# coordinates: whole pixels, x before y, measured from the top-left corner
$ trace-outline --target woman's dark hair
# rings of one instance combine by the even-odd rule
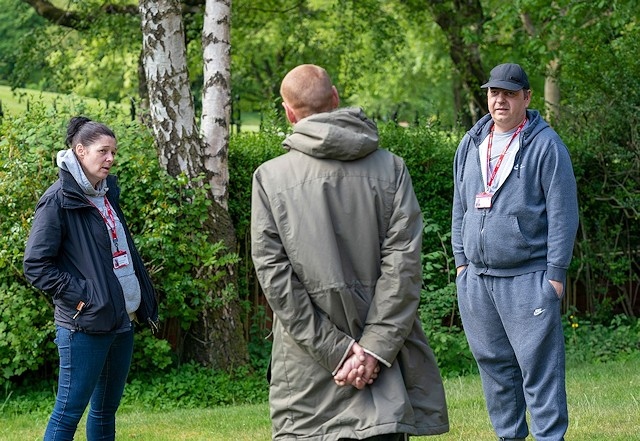
[[[83,116],[75,116],[69,122],[67,128],[67,135],[65,141],[66,145],[71,148],[78,144],[82,144],[86,146],[90,145],[98,140],[101,136],[105,135],[117,139],[114,133],[110,128],[103,124],[92,120]]]

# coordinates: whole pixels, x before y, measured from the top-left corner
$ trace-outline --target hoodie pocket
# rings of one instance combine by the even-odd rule
[[[500,268],[512,268],[520,266],[531,258],[531,247],[522,234],[517,216],[501,215],[488,215],[485,224],[485,228],[484,238],[486,262],[489,267]]]
[[[484,214],[479,211],[466,213],[463,224],[463,240],[464,252],[468,259],[476,264],[493,268],[514,268],[529,260],[531,255],[531,248],[520,230],[518,218],[510,215]]]

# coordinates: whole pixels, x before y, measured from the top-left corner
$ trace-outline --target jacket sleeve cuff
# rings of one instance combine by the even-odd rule
[[[391,367],[391,363],[390,363],[386,360],[373,352],[364,348],[363,347],[364,352],[372,356],[382,363],[387,367]]]
[[[343,355],[338,364],[332,372],[331,375],[334,376],[336,375],[337,371],[341,368],[348,357],[349,353],[350,353],[351,349],[355,342],[356,341],[352,339]]]
[[[465,253],[459,253],[461,254],[456,254],[454,255],[455,263],[456,268],[464,265],[468,265],[470,263],[464,254]]]
[[[563,268],[556,267],[549,265],[547,267],[547,279],[560,282],[564,285],[566,285],[566,276],[567,270]]]

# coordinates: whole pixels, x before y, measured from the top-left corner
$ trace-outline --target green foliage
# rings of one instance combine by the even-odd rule
[[[453,192],[452,166],[454,153],[458,143],[462,136],[454,131],[444,131],[436,124],[431,124],[425,121],[419,121],[419,124],[408,129],[393,123],[380,124],[380,145],[403,158],[409,170],[416,195],[425,218],[432,219],[433,223],[444,229],[449,229],[451,220],[450,214]],[[442,243],[436,236],[424,235],[423,251],[427,253],[442,249]],[[450,243],[445,245],[450,249]]]
[[[230,177],[229,192],[229,212],[235,229],[240,260],[237,268],[238,274],[239,294],[245,310],[245,325],[250,330],[249,347],[250,356],[253,362],[262,365],[268,362],[270,351],[270,342],[265,338],[269,331],[269,325],[265,310],[266,302],[260,291],[250,254],[250,223],[252,178],[253,172],[260,164],[285,152],[282,147],[283,135],[278,129],[265,132],[242,132],[231,137],[229,151],[229,173]]]
[[[16,13],[10,13],[14,25],[11,66],[3,77],[9,80],[13,87],[33,87],[64,93],[74,93],[95,98],[118,102],[126,98],[137,98],[138,89],[137,64],[141,44],[139,20],[138,15],[108,13],[100,1],[82,1],[61,5],[71,8],[71,13],[77,14],[78,19],[75,24],[81,31],[53,24],[36,15],[34,10],[21,5]],[[15,3],[19,2],[0,0],[0,4],[11,3],[5,9],[13,12]]]
[[[269,317],[265,307],[261,305],[256,307],[253,311],[249,311],[251,316],[250,333],[250,337],[248,343],[248,347],[251,364],[256,369],[266,371],[270,362],[271,356],[272,344],[270,326],[271,317]]]
[[[583,363],[604,363],[614,361],[622,361],[637,358],[640,353],[640,320],[619,314],[604,320],[599,320],[590,315],[579,315],[574,309],[565,314],[563,321],[566,344],[567,361],[574,364]]]
[[[268,386],[264,372],[257,373],[246,367],[237,369],[231,373],[210,370],[193,363],[187,363],[175,368],[164,374],[154,375],[145,375],[131,379],[126,387],[122,402],[124,405],[136,403],[154,409],[197,408],[225,405],[230,405],[266,402],[268,395]]]
[[[122,407],[132,406],[158,410],[206,408],[227,405],[235,405],[266,402],[268,398],[268,385],[264,370],[253,370],[247,367],[237,369],[230,373],[208,369],[194,363],[187,363],[163,372],[149,373],[131,372],[122,399]],[[37,412],[50,412],[54,402],[56,386],[53,381],[48,381],[20,385],[9,383],[0,386],[0,416],[13,415]]]
[[[637,2],[616,1],[576,6],[574,19],[580,21],[580,14],[599,17],[588,26],[579,27],[569,40],[574,43],[563,55],[563,71],[560,81],[563,98],[563,112],[559,127],[572,154],[578,185],[581,219],[573,266],[577,280],[590,294],[589,302],[582,308],[593,314],[598,314],[598,308],[612,304],[616,311],[631,315],[637,314],[640,279],[640,177],[640,122],[638,116],[640,101],[640,61],[637,56],[640,46],[640,34],[632,30],[637,28]],[[609,20],[599,20],[606,14]]]
[[[284,139],[284,133],[272,132],[242,132],[231,137],[229,149],[229,171],[230,175],[229,200],[229,211],[239,238],[247,238],[250,219],[251,188],[253,171],[261,164],[285,152],[282,143]]]
[[[48,150],[52,151],[52,142],[47,142],[47,134],[52,125],[48,120],[51,115],[36,106],[33,111],[34,124],[27,124],[27,118],[5,119],[1,128],[0,154],[0,247],[0,384],[29,371],[34,371],[54,358],[52,339],[53,330],[49,322],[53,310],[43,296],[27,284],[22,275],[22,257],[35,203],[54,175],[50,170],[53,157],[41,154]]]
[[[287,129],[279,123],[260,133],[243,132],[232,136],[229,154],[230,171],[229,208],[238,238],[237,255],[227,252],[220,244],[210,243],[207,230],[202,228],[210,207],[205,195],[207,186],[189,186],[184,178],[172,179],[160,169],[150,133],[137,123],[124,120],[113,108],[89,114],[109,124],[118,136],[119,150],[116,171],[122,191],[121,203],[138,246],[159,292],[161,318],[174,320],[186,331],[197,318],[199,310],[213,301],[209,294],[230,268],[239,274],[239,287],[228,287],[226,296],[240,296],[244,306],[246,326],[253,367],[265,369],[270,354],[268,306],[258,287],[251,262],[249,233],[251,176],[259,164],[284,152],[280,145]],[[27,114],[3,119],[0,130],[0,225],[4,234],[0,238],[0,286],[2,290],[0,340],[0,366],[4,380],[19,378],[48,366],[56,359],[52,342],[51,306],[46,297],[28,285],[22,276],[22,255],[36,200],[57,177],[54,154],[61,148],[65,126],[70,114],[83,113],[86,109],[79,105],[74,111],[49,109],[34,104]],[[407,128],[392,124],[380,124],[381,145],[405,158],[426,221],[423,248],[424,283],[419,314],[445,376],[475,371],[458,318],[449,236],[452,189],[451,160],[461,133],[444,131],[436,124],[419,121],[419,125]],[[636,263],[634,255],[620,250],[633,250],[637,225],[632,220],[634,198],[620,198],[627,206],[601,202],[623,188],[633,189],[634,156],[617,144],[636,148],[635,139],[613,130],[614,141],[607,138],[592,125],[580,132],[584,137],[567,135],[581,189],[580,200],[583,232],[570,273],[577,281],[591,281],[584,296],[592,302],[594,313],[589,318],[605,328],[621,307],[621,301],[611,297],[611,289],[631,294],[635,275],[628,269]],[[137,375],[150,371],[165,371],[175,365],[178,357],[169,343],[151,336],[142,326],[138,328],[133,372]],[[624,332],[610,335],[612,347],[617,348],[634,335]],[[604,165],[608,166],[610,185],[588,177],[601,172]],[[626,170],[627,179],[622,186],[610,176],[620,177]],[[195,280],[193,276],[195,270],[205,271],[208,277]],[[599,148],[603,139],[609,139],[608,149]],[[591,265],[589,274],[584,268]]]
[[[36,371],[43,365],[50,363],[54,358],[53,330],[47,319],[51,314],[51,308],[32,290],[17,283],[9,285],[2,281],[0,288],[0,387],[8,381],[23,374],[28,371]]]
[[[211,243],[210,232],[201,227],[208,218],[209,202],[206,196],[207,186],[189,184],[186,179],[173,179],[161,170],[149,132],[137,123],[125,120],[115,109],[87,115],[108,124],[117,135],[119,148],[116,169],[122,191],[121,204],[136,242],[160,296],[160,318],[164,320],[171,318],[187,331],[204,307],[225,301],[225,296],[237,296],[236,287],[227,287],[221,296],[218,291],[220,280],[237,261],[237,255],[230,253],[219,243]],[[64,148],[63,141],[67,122],[72,114],[85,114],[83,106],[72,109],[46,109],[36,103],[22,117],[5,117],[0,127],[0,226],[3,233],[0,237],[0,369],[2,375],[0,382],[38,371],[44,366],[52,368],[57,357],[53,343],[52,306],[48,297],[28,284],[22,274],[22,259],[35,205],[42,194],[57,178],[56,152]],[[136,334],[135,371],[163,370],[175,363],[176,355],[168,342],[151,336],[145,325],[140,325]]]
[[[0,0],[0,44],[0,52],[2,56],[0,60],[0,82],[6,83],[12,75],[20,77],[19,84],[37,84],[42,77],[41,64],[34,60],[30,64],[30,69],[25,69],[19,72],[17,65],[21,56],[21,48],[26,48],[31,42],[30,34],[42,31],[46,25],[45,20],[38,16],[32,8],[24,2],[17,2],[13,0]]]
[[[430,345],[436,356],[442,375],[446,377],[459,376],[477,372],[476,364],[470,352],[466,338],[460,324],[457,305],[457,294],[455,282],[455,266],[450,248],[450,234],[448,225],[442,233],[442,228],[431,219],[425,219],[424,235],[428,237],[435,237],[441,246],[432,252],[423,253],[423,287],[419,309],[419,315]]]
[[[301,63],[313,63],[325,67],[338,87],[344,104],[362,105],[373,115],[385,120],[414,120],[416,113],[422,115],[439,113],[451,125],[453,120],[452,97],[448,92],[451,63],[447,54],[445,38],[424,12],[408,14],[400,3],[377,0],[346,1],[342,0],[301,2],[294,5],[284,0],[262,1],[259,9],[246,2],[233,3],[232,45],[233,94],[240,96],[242,109],[259,110],[268,108],[271,102],[279,98],[278,91],[282,77],[292,68]]]

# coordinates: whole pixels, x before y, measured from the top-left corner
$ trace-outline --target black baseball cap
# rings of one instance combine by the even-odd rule
[[[490,73],[490,77],[489,81],[481,86],[483,88],[497,88],[515,91],[523,89],[530,89],[529,81],[527,75],[520,65],[512,63],[504,63],[493,68]]]

